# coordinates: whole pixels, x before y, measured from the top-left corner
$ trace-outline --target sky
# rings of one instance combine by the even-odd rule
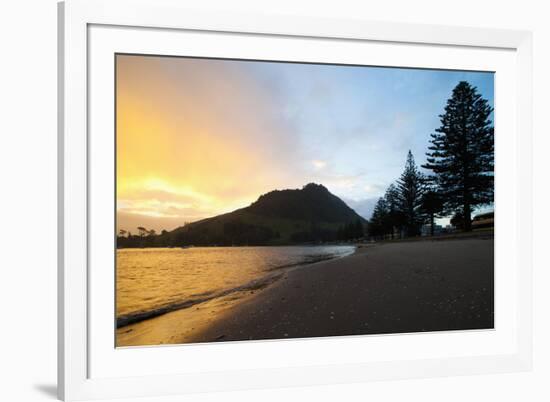
[[[117,115],[117,228],[137,232],[136,226],[159,230],[171,230],[183,224],[248,206],[262,194],[275,189],[300,188],[311,182],[322,184],[365,218],[370,218],[375,202],[401,174],[410,148],[419,166],[425,162],[430,136],[439,125],[439,117],[454,87],[464,79],[474,86],[494,106],[494,79],[493,73],[353,66],[126,55],[118,55],[116,69]]]

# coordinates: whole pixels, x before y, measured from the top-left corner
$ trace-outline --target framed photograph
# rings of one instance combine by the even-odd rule
[[[531,366],[531,34],[527,32],[468,28],[192,11],[174,0],[108,1],[70,0],[59,4],[59,397],[65,400],[150,396],[196,392],[529,370]]]

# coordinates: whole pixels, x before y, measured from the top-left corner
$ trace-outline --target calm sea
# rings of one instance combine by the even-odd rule
[[[214,247],[126,249],[117,250],[117,281],[116,285],[117,323],[119,327],[179,309],[184,308],[233,293],[249,289],[259,289],[274,281],[288,268],[353,254],[355,246],[289,246],[287,247]]]

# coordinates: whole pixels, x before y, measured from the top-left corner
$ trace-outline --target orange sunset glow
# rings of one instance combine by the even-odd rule
[[[405,156],[411,149],[419,164],[423,163],[426,144],[447,98],[458,81],[467,78],[487,94],[492,94],[492,78],[491,74],[424,70],[197,58],[130,55],[116,55],[117,229],[135,232],[138,225],[157,231],[174,229],[185,224],[248,206],[261,195],[273,190],[300,188],[310,182],[322,184],[366,219],[370,218],[376,201],[401,172]]]
[[[140,224],[159,229],[171,229],[184,223],[230,211],[250,204],[261,194],[277,186],[294,182],[287,171],[275,168],[277,159],[284,153],[287,161],[292,153],[286,137],[275,135],[284,128],[271,121],[269,96],[249,80],[242,72],[227,65],[213,65],[204,60],[118,56],[117,61],[117,207],[119,228],[133,228]]]
[[[116,55],[116,315],[116,347],[284,339],[494,328],[494,129],[492,124],[494,83],[493,73],[277,61],[120,54]]]

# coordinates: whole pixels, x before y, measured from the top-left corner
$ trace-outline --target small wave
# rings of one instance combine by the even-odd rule
[[[304,256],[304,259],[300,261],[287,264],[279,265],[275,265],[266,269],[269,271],[274,271],[289,268],[312,264],[341,257],[340,255],[332,254],[321,254],[315,255],[311,254],[313,255],[308,255]]]
[[[207,292],[202,294],[198,297],[178,302],[165,305],[152,310],[132,313],[117,317],[116,324],[117,328],[119,328],[162,315],[166,314],[170,312],[191,307],[197,304],[203,303],[214,299],[226,296],[233,293],[263,289],[279,279],[284,274],[277,274],[275,275],[270,275],[257,279],[251,281],[245,284],[234,288],[228,289],[218,292]]]
[[[116,327],[119,328],[133,324],[178,310],[189,308],[195,305],[202,303],[234,293],[263,289],[279,279],[284,273],[274,273],[291,268],[313,264],[319,262],[343,257],[354,253],[356,247],[350,247],[350,251],[345,253],[306,254],[303,259],[297,262],[269,267],[266,271],[271,273],[263,277],[251,281],[236,287],[220,291],[208,291],[196,294],[185,300],[166,304],[150,310],[134,312],[117,317],[116,322]]]

